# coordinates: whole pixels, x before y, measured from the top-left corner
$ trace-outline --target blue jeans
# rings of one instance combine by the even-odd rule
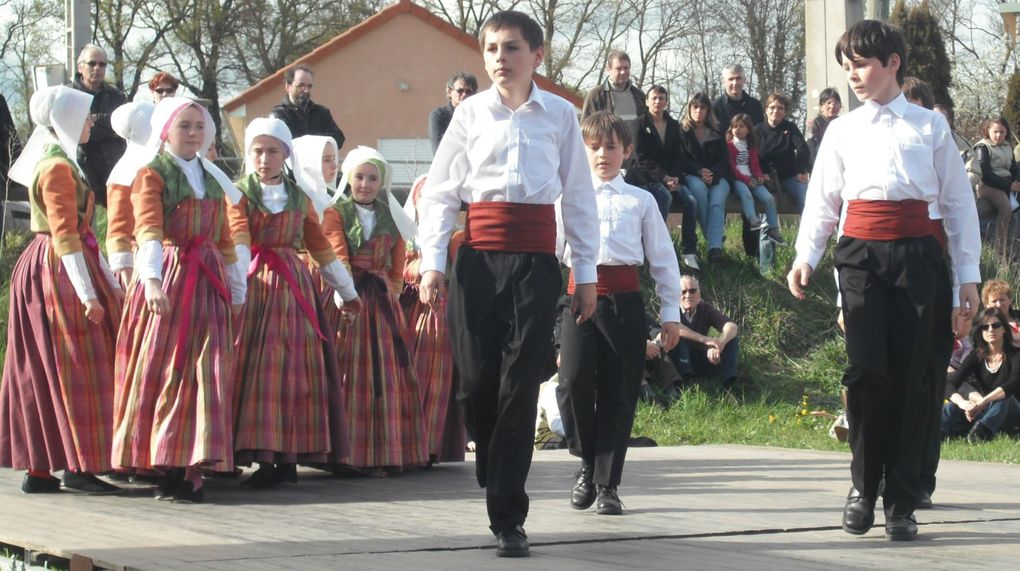
[[[695,197],[691,191],[685,186],[681,185],[674,194],[674,200],[679,206],[682,214],[681,231],[682,248],[681,253],[685,255],[690,254],[695,254],[697,249],[697,202]]]
[[[755,198],[763,205],[767,221],[770,228],[778,228],[779,224],[775,201],[772,195],[765,186],[760,185],[751,190],[746,183],[736,179],[733,189],[740,199],[744,216],[753,223],[757,220],[757,213],[754,203]]]
[[[663,183],[659,182],[654,182],[642,187],[652,195],[656,202],[664,221],[665,221],[668,215],[673,198],[673,196]]]
[[[805,201],[807,190],[807,184],[798,180],[797,175],[781,180],[781,187],[783,191],[793,196],[798,206],[798,210],[802,212],[804,208]]]
[[[724,226],[725,222],[725,203],[730,190],[729,184],[725,179],[721,179],[709,188],[700,176],[685,175],[686,186],[696,199],[699,223],[706,238],[709,249],[722,248]]]
[[[739,353],[739,336],[727,343],[723,350],[719,364],[713,364],[708,360],[706,346],[683,339],[668,354],[673,361],[678,371],[684,376],[696,375],[703,376],[718,376],[725,380],[736,377]]]
[[[1015,397],[1009,396],[988,405],[984,411],[976,417],[975,421],[981,422],[992,434],[996,434],[1000,429],[1020,426],[1020,404]],[[941,425],[942,434],[947,436],[960,435],[967,433],[973,425],[967,419],[964,411],[954,403],[950,402],[943,406]]]

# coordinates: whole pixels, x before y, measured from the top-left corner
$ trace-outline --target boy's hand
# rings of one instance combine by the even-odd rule
[[[594,312],[597,302],[596,283],[587,283],[585,284],[576,284],[575,290],[571,305],[571,313],[577,316],[576,324],[580,325],[590,318]]]
[[[662,324],[659,336],[661,346],[663,351],[667,352],[673,349],[678,343],[680,339],[680,324],[676,322],[667,322]]]
[[[813,268],[805,262],[801,262],[792,268],[787,277],[789,290],[794,297],[801,300],[805,299],[804,289],[809,285],[811,276],[813,272]],[[963,294],[963,286],[961,286],[961,297]]]
[[[960,284],[959,292],[960,302],[959,311],[962,316],[969,318],[973,316],[979,307],[979,298],[976,284],[972,283]]]
[[[419,287],[419,295],[421,303],[428,304],[434,311],[439,306],[437,302],[445,296],[443,280],[443,274],[435,270],[430,270],[423,273],[421,279]]]

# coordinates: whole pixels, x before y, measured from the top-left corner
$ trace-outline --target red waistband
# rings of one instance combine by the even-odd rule
[[[638,266],[626,265],[612,266],[598,265],[597,270],[596,294],[600,296],[634,292],[640,291],[638,271]],[[573,295],[575,289],[574,274],[572,269],[568,276],[567,293]]]
[[[555,254],[556,233],[555,210],[552,204],[529,204],[506,202],[477,202],[469,205],[467,215],[464,244],[480,251],[497,251],[523,253],[542,253]]]
[[[846,221],[843,230],[846,236],[865,240],[888,241],[906,238],[915,238],[935,235],[933,231],[935,226],[929,217],[928,203],[920,200],[888,201],[870,200],[851,200],[848,205]]]

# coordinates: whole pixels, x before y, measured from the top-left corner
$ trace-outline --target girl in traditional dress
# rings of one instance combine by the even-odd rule
[[[351,442],[351,454],[345,463],[357,469],[386,468],[391,469],[426,464],[428,459],[419,388],[408,348],[407,329],[396,297],[401,288],[405,256],[405,239],[414,236],[414,225],[388,192],[392,172],[386,160],[374,149],[359,147],[349,153],[343,164],[340,190],[350,183],[350,198],[340,199],[324,212],[323,228],[338,257],[349,262],[363,305],[355,321],[345,321],[334,308],[326,308],[331,331],[340,337],[340,364]]]
[[[320,196],[305,182],[298,158],[293,155],[290,131],[282,121],[274,118],[257,118],[246,128],[245,137],[247,175],[236,184],[244,195],[231,214],[231,231],[241,261],[254,256],[248,270],[248,293],[238,338],[234,404],[235,460],[240,465],[258,461],[261,467],[241,485],[254,488],[272,488],[285,481],[296,482],[296,463],[326,464],[331,460],[341,460],[347,451],[344,410],[330,408],[330,401],[340,402],[340,378],[336,369],[334,340],[324,334],[322,313],[312,277],[297,251],[304,248],[319,270],[320,277],[343,299],[343,311],[356,313],[361,306],[351,275],[341,264],[322,231],[313,201]],[[294,169],[289,173],[284,170],[284,161],[289,158]]]
[[[457,381],[450,344],[445,299],[438,300],[435,310],[420,301],[417,285],[420,279],[420,254],[413,240],[408,240],[404,277],[405,287],[401,298],[411,336],[411,352],[420,389],[430,462],[463,461],[467,439],[462,411],[456,399]],[[425,175],[421,175],[414,183],[404,209],[407,213],[417,219],[416,203],[425,182]],[[463,231],[456,231],[451,239],[450,256],[455,256],[463,237]]]
[[[119,492],[119,488],[96,478],[94,474],[110,471],[114,391],[112,384],[116,332],[124,294],[100,253],[91,226],[95,199],[76,161],[77,146],[88,141],[92,124],[89,114],[92,96],[66,87],[51,87],[37,91],[30,100],[30,113],[36,128],[23,153],[10,170],[10,178],[30,189],[31,229],[37,234],[15,265],[11,279],[7,350],[0,387],[0,466],[28,470],[21,486],[24,493],[58,492],[60,488],[96,494]],[[64,470],[62,482],[49,474],[54,470]]]
[[[335,140],[331,137],[314,135],[306,135],[293,139],[294,155],[299,161],[300,169],[304,174],[306,179],[313,185],[317,194],[332,198],[336,193],[337,176],[339,169],[338,159],[339,155]],[[324,213],[320,211],[320,216]]]
[[[231,309],[238,315],[245,296],[247,267],[237,262],[227,220],[228,203],[237,204],[242,196],[225,174],[203,157],[215,137],[215,127],[207,110],[188,98],[167,98],[154,109],[147,166],[138,171],[130,194],[135,216],[136,272],[117,344],[114,464],[118,468],[163,470],[155,497],[189,503],[204,501],[200,466],[228,472],[233,466],[231,414],[234,330],[231,321]]]
[[[138,102],[130,102],[117,108],[111,115],[111,126],[118,135],[127,141],[125,153],[113,168],[107,182],[107,224],[106,245],[111,268],[120,278],[122,284],[127,288],[133,275],[134,259],[134,216],[130,199],[130,191],[138,170],[145,164],[140,161],[145,157],[147,141],[150,135],[150,121],[155,107],[152,103]]]

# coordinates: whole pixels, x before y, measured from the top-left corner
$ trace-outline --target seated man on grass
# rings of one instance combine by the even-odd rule
[[[738,325],[712,305],[701,298],[699,279],[691,275],[684,275],[681,279],[681,315],[680,342],[669,354],[681,375],[686,379],[692,375],[718,377],[723,379],[722,388],[727,391],[733,388],[738,378],[737,367],[739,355]],[[717,332],[717,336],[708,335],[713,328]]]

